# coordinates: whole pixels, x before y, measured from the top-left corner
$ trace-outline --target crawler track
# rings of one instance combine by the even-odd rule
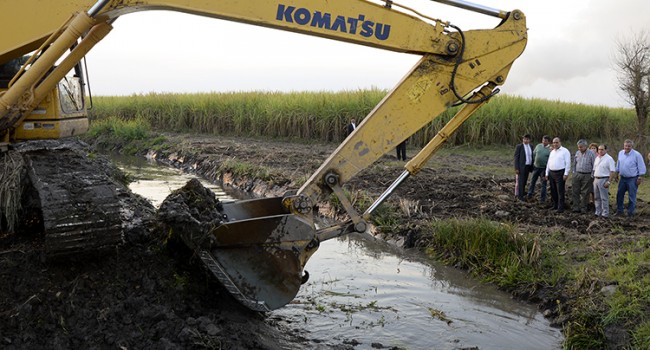
[[[32,194],[33,202],[40,209],[45,240],[45,253],[48,258],[73,255],[83,253],[96,253],[113,249],[123,241],[120,196],[124,187],[112,179],[105,166],[98,161],[87,156],[86,152],[73,143],[64,145],[39,141],[27,146],[20,150],[24,158],[28,176],[36,195]]]

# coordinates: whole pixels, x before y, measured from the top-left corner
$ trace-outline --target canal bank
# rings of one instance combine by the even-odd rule
[[[535,304],[566,336],[565,348],[621,348],[646,349],[650,342],[650,324],[647,317],[650,313],[648,270],[650,263],[650,243],[648,237],[650,209],[640,193],[637,210],[639,214],[633,221],[618,217],[602,221],[585,214],[565,212],[562,216],[537,203],[520,203],[515,201],[512,193],[514,186],[509,149],[473,149],[467,146],[441,150],[418,175],[401,186],[389,202],[378,223],[381,237],[400,246],[429,250],[432,242],[432,224],[452,219],[469,220],[485,220],[510,226],[516,237],[525,237],[536,240],[540,252],[537,266],[523,275],[513,275],[505,268],[480,271],[481,257],[473,265],[453,260],[455,253],[451,250],[434,253],[455,266],[467,269],[477,277],[491,281],[518,298]],[[202,173],[206,176],[254,195],[282,194],[286,188],[298,188],[334,149],[336,144],[308,144],[282,141],[196,135],[167,135],[167,139],[173,146],[166,151],[154,153],[158,159],[177,167]],[[403,164],[389,154],[363,172],[345,186],[359,203],[374,198],[403,170]],[[341,211],[325,204],[320,211],[325,215],[338,216]],[[503,285],[493,277],[504,276],[507,280]]]
[[[529,349],[553,349],[561,347],[562,338],[558,329],[552,328],[535,306],[512,299],[508,294],[488,284],[481,283],[460,270],[437,263],[418,251],[400,249],[381,240],[372,241],[351,236],[324,242],[306,266],[311,276],[309,281],[303,285],[294,301],[288,305],[265,315],[272,322],[296,330],[305,336],[305,346],[320,346],[328,348],[343,344],[353,345],[358,350],[377,348],[398,349],[467,349],[471,348],[488,349],[519,348],[525,338]],[[130,186],[135,192],[155,200],[171,190],[181,187],[188,178],[186,174],[139,160],[139,165],[119,157],[118,164],[133,180]],[[221,200],[232,200],[221,189],[206,182]]]

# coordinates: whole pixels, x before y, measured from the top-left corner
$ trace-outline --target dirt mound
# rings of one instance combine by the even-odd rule
[[[179,266],[179,262],[160,252],[158,245],[140,245],[123,247],[114,254],[99,259],[54,264],[39,262],[38,250],[26,242],[2,253],[0,260],[0,269],[2,277],[0,311],[0,343],[4,349],[64,349],[87,348],[170,349],[210,348],[247,349],[273,349],[281,347],[267,340],[265,334],[276,334],[276,330],[264,323],[262,316],[249,312],[235,304],[229,296],[222,297],[219,293],[220,288],[192,267]]]
[[[277,328],[261,314],[254,313],[241,306],[201,269],[186,263],[190,254],[180,246],[164,244],[165,231],[155,230],[151,224],[155,221],[151,205],[129,191],[122,191],[120,196],[123,206],[122,215],[126,223],[124,227],[124,244],[105,254],[81,255],[56,261],[44,261],[44,237],[40,234],[0,234],[0,349],[91,349],[110,348],[133,349],[281,349],[299,348],[303,338],[293,332]],[[203,187],[190,182],[187,186],[192,191],[176,192],[166,203],[165,218],[183,225],[213,225],[219,222],[218,201],[205,193]],[[202,205],[193,206],[188,217],[180,204],[203,197]],[[107,162],[95,162],[98,172],[113,172]]]

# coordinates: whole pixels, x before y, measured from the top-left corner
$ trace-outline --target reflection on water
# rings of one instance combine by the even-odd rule
[[[415,252],[404,252],[393,248],[382,242],[372,242],[351,236],[324,242],[305,267],[312,277],[301,289],[294,302],[268,315],[277,322],[285,322],[292,329],[310,333],[309,338],[321,340],[312,344],[313,349],[327,349],[328,345],[345,343],[354,344],[354,350],[372,349],[380,344],[386,348],[397,347],[407,349],[560,349],[562,337],[559,330],[551,328],[534,306],[514,301],[508,295],[489,285],[481,284],[461,271],[438,264]],[[171,191],[184,185],[192,176],[139,159],[122,158],[116,160],[119,166],[136,180],[130,186],[133,191],[149,199],[157,206]],[[204,185],[209,187],[223,200],[232,200],[217,186],[203,181]]]
[[[482,349],[561,349],[561,335],[559,330],[552,328],[534,306],[514,301],[508,295],[491,286],[479,283],[458,270],[437,264],[416,253],[395,255],[387,245],[351,237],[324,242],[306,266],[311,276],[310,281],[302,287],[294,303],[274,312],[291,320],[293,325],[302,324],[310,332],[310,336],[332,344],[354,340],[362,343],[354,349],[371,349],[374,342],[387,347],[399,347],[409,349],[457,349],[476,347]]]
[[[191,179],[197,177],[193,175],[183,173],[181,170],[156,164],[156,162],[141,158],[115,155],[111,157],[121,170],[128,174],[133,181],[129,186],[132,191],[150,200],[155,207],[158,207],[171,191],[175,190],[183,186]],[[234,199],[226,194],[220,186],[211,183],[202,178],[198,178],[205,187],[213,191],[221,201],[228,202]]]

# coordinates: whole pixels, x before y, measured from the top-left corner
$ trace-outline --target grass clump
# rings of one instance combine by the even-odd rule
[[[221,163],[220,169],[222,173],[227,172],[231,173],[233,176],[242,177],[248,177],[253,179],[257,179],[265,181],[278,180],[274,175],[269,168],[263,166],[257,165],[250,163],[239,161],[233,159],[229,159]]]
[[[165,137],[153,132],[150,124],[146,119],[139,117],[132,119],[126,119],[113,116],[105,119],[95,120],[91,121],[89,131],[82,137],[88,142],[103,150],[118,151],[124,154],[133,155],[145,150],[151,149],[156,150],[164,148],[166,141]]]
[[[625,252],[616,255],[604,272],[603,278],[613,283],[616,287],[613,293],[604,300],[609,309],[602,318],[603,326],[622,324],[626,329],[630,329],[635,349],[650,349],[650,241],[645,238],[636,242],[630,243]]]
[[[452,219],[441,221],[435,221],[431,223],[432,243],[427,253],[445,261],[450,264],[460,266],[469,270],[476,276],[484,276],[484,279],[505,288],[514,287],[523,283],[529,283],[535,280],[538,274],[541,251],[540,246],[537,240],[518,233],[512,225],[498,223],[484,219],[470,219],[464,220]]]

